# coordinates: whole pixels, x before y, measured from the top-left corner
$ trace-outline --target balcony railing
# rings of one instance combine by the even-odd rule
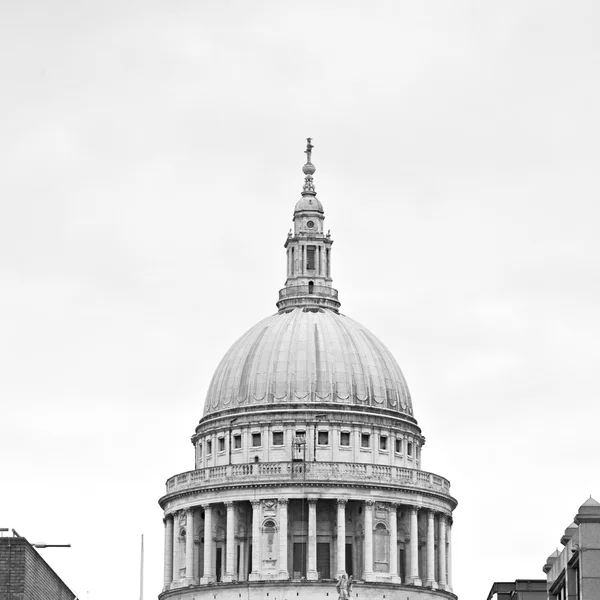
[[[437,492],[446,495],[450,495],[450,481],[436,474],[409,468],[380,465],[337,462],[283,462],[250,463],[210,467],[182,473],[170,478],[166,485],[167,494],[184,490],[234,486],[238,484],[278,482],[282,483],[299,481],[328,483],[335,482],[354,482],[378,484],[391,484],[403,487]]]
[[[338,301],[338,291],[335,289],[327,286],[313,285],[315,286],[303,285],[298,285],[296,286],[291,286],[283,288],[279,291],[279,299],[281,300],[286,298],[302,296],[318,296],[330,298]]]

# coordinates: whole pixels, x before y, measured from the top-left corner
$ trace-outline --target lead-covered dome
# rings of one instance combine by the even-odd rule
[[[276,405],[330,403],[336,405],[350,405],[390,410],[412,416],[412,402],[406,382],[398,364],[386,346],[362,325],[346,316],[327,309],[295,308],[289,311],[273,315],[259,322],[236,341],[221,361],[210,384],[205,405],[204,416],[224,410],[240,409],[261,405]]]

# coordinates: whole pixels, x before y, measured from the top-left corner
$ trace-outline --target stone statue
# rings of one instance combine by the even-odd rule
[[[336,585],[336,589],[338,592],[338,600],[349,600],[351,595],[353,580],[353,576],[347,577],[345,573],[340,576]]]

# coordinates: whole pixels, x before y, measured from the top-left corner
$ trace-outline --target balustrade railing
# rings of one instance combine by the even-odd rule
[[[167,493],[194,488],[199,488],[253,482],[265,482],[277,480],[282,482],[303,480],[313,482],[347,481],[351,482],[396,483],[404,486],[435,491],[449,495],[450,483],[447,479],[432,473],[409,468],[381,465],[334,462],[292,462],[282,461],[231,465],[211,467],[190,471],[173,476],[167,482]]]

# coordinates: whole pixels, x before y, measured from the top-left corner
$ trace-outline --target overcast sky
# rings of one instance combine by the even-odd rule
[[[542,565],[589,494],[600,500],[598,465],[600,297],[599,182],[600,141],[600,4],[595,1],[413,2],[161,1],[11,1],[0,8],[0,396],[2,403],[0,526],[13,527],[32,542],[71,543],[73,548],[40,551],[75,592],[88,600],[138,598],[139,534],[146,538],[146,598],[162,591],[163,523],[158,501],[168,476],[193,468],[192,432],[200,418],[210,377],[229,346],[247,329],[272,312],[285,278],[284,242],[301,188],[306,136],[314,137],[315,184],[334,238],[333,274],[344,312],[371,329],[395,354],[412,392],[415,414],[427,438],[422,467],[450,478],[459,505],[454,516],[454,587],[461,600],[485,599],[493,581],[543,577]]]

